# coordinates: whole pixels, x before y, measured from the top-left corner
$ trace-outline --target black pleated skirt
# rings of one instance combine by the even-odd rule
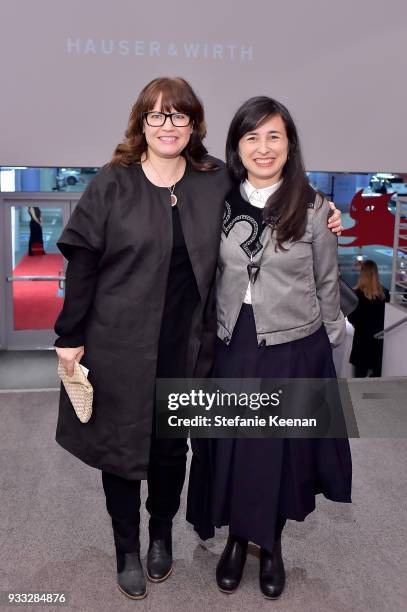
[[[256,439],[232,439],[192,440],[194,453],[189,481],[187,517],[204,540],[214,534],[213,526],[219,527],[229,525],[230,531],[269,550],[273,550],[276,516],[301,521],[315,509],[315,497],[319,492],[332,501],[351,503],[352,464],[349,443],[346,438],[306,439],[280,439],[276,438]],[[306,338],[278,345],[258,347],[252,306],[243,304],[230,344],[226,345],[218,339],[214,372],[214,378],[336,378],[330,345],[324,326]]]

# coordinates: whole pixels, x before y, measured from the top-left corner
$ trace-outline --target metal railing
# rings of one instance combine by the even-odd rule
[[[63,275],[45,276],[47,275],[39,276],[34,276],[31,275],[27,276],[8,276],[7,279],[8,282],[23,281],[65,281],[66,277]]]
[[[383,339],[385,334],[390,332],[391,331],[392,331],[406,322],[407,322],[407,316],[395,323],[382,330],[374,335],[375,340],[376,339]]]
[[[396,206],[393,252],[391,292],[391,303],[396,304],[407,308],[407,246],[400,245],[401,241],[407,241],[407,198],[403,197],[398,197]]]
[[[45,275],[39,276],[35,275],[7,276],[6,278],[8,282],[29,281],[39,282],[44,281],[58,281],[58,286],[60,290],[64,290],[66,276],[63,274],[60,275]]]

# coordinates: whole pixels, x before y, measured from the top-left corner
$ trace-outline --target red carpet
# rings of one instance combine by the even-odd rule
[[[57,296],[58,286],[58,281],[17,281],[13,283],[14,330],[26,330],[49,329],[53,328],[56,319],[62,307],[63,298]],[[46,254],[42,256],[31,256],[25,255],[13,272],[14,276],[39,275],[58,275],[63,269],[63,256],[58,254]]]

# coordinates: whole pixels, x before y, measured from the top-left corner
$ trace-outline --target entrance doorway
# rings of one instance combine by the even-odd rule
[[[2,320],[1,348],[10,349],[40,349],[53,348],[55,337],[53,326],[62,307],[64,294],[65,264],[62,254],[58,250],[56,243],[80,195],[73,198],[71,194],[54,194],[2,193],[0,200],[0,217],[1,221],[0,242],[2,264],[0,286],[2,305],[1,322]]]

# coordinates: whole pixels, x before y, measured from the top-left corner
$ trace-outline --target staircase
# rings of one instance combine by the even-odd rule
[[[391,303],[397,305],[401,306],[407,309],[407,245],[407,241],[407,197],[397,198],[393,253],[392,277],[391,288]]]

